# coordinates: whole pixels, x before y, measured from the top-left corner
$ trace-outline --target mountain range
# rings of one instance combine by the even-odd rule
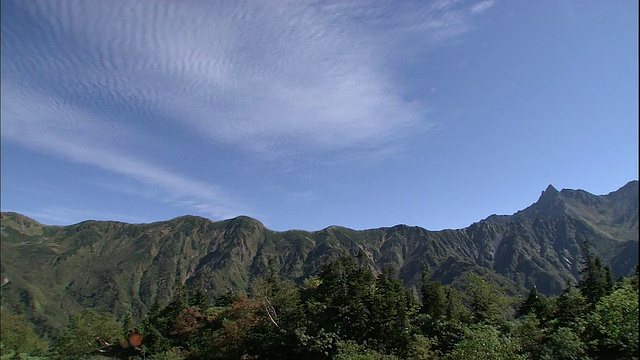
[[[198,216],[185,216],[166,221],[144,224],[131,224],[109,221],[87,221],[68,226],[47,226],[20,214],[9,212],[1,213],[1,256],[0,269],[2,306],[23,313],[45,333],[54,334],[66,324],[68,316],[82,308],[89,308],[122,316],[130,312],[134,318],[142,317],[156,300],[166,303],[179,284],[204,287],[212,298],[230,292],[247,292],[253,279],[275,268],[281,277],[300,282],[317,273],[328,260],[347,254],[364,254],[372,271],[379,272],[386,264],[393,267],[407,288],[415,290],[420,284],[422,272],[426,269],[430,279],[457,286],[466,272],[473,271],[501,285],[513,295],[520,295],[535,285],[539,292],[549,295],[561,293],[568,280],[578,281],[585,243],[589,243],[591,250],[616,276],[632,274],[638,261],[638,181],[631,181],[621,188],[606,195],[594,195],[582,190],[556,189],[550,185],[534,204],[512,215],[492,215],[463,229],[430,231],[420,227],[403,225],[358,231],[335,225],[315,232],[296,230],[280,232],[270,230],[257,220],[243,216],[216,222]]]

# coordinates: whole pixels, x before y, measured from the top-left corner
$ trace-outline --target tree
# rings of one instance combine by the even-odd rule
[[[530,312],[522,317],[516,325],[514,330],[515,336],[519,343],[521,353],[526,355],[528,359],[541,359],[542,347],[546,339],[546,330],[539,320],[534,312]]]
[[[549,334],[541,349],[542,359],[567,360],[582,359],[586,360],[590,359],[586,355],[586,345],[575,330],[567,327],[558,327]]]
[[[445,296],[446,300],[445,309],[445,314],[447,321],[451,322],[451,321],[455,322],[466,323],[470,321],[471,315],[469,311],[465,305],[463,299],[466,295],[450,286],[444,286]]]
[[[185,309],[189,306],[189,291],[186,285],[181,283],[176,286],[172,299],[163,311],[169,318],[173,319]]]
[[[124,319],[123,318],[122,331],[122,335],[123,335],[125,339],[129,337],[129,335],[133,333],[135,331],[134,326],[134,324],[130,312],[127,312]]]
[[[0,309],[0,342],[2,346],[0,353],[3,359],[9,354],[21,356],[44,355],[47,351],[47,343],[43,340],[34,332],[32,324],[25,321],[21,315],[15,315],[4,309]]]
[[[193,287],[189,290],[188,299],[188,306],[195,306],[201,309],[206,309],[210,306],[210,301],[206,290],[202,281],[200,281],[197,286]]]
[[[367,339],[370,331],[369,324],[371,316],[371,305],[372,295],[375,288],[374,277],[362,261],[357,262],[353,257],[347,256],[336,259],[324,267],[319,277],[321,282],[311,300],[322,305],[318,308],[319,312],[314,314],[315,322],[328,332],[337,334],[345,339],[355,340],[360,343]]]
[[[538,293],[537,289],[534,284],[534,287],[530,291],[526,298],[520,305],[516,313],[517,317],[520,318],[525,316],[529,314],[535,314],[538,320],[545,322],[549,319],[550,315],[550,311],[549,300],[543,295]]]
[[[562,294],[558,296],[555,302],[554,321],[554,327],[568,327],[576,329],[580,331],[584,322],[584,318],[588,311],[588,302],[581,292],[574,287],[570,281],[569,281]]]
[[[397,356],[382,354],[368,347],[359,344],[352,340],[347,340],[337,342],[337,352],[333,359],[336,360],[398,360]]]
[[[603,269],[600,258],[594,256],[591,252],[591,248],[589,242],[584,242],[584,253],[583,266],[581,270],[581,279],[578,285],[578,287],[587,300],[591,307],[593,308],[598,301],[604,296],[612,292],[613,286],[612,274],[609,268],[607,267]]]
[[[426,315],[429,320],[429,324],[432,325],[446,316],[446,297],[443,285],[438,282],[428,280],[428,275],[425,270],[422,275],[422,283],[420,292],[422,303],[420,309],[420,313]]]
[[[598,358],[627,359],[638,358],[638,337],[639,329],[638,294],[629,283],[625,282],[622,286],[611,294],[602,298],[587,318],[587,326],[586,331],[590,353]]]
[[[303,330],[305,317],[301,307],[300,292],[293,282],[289,280],[283,281],[279,277],[275,267],[271,265],[269,273],[266,277],[255,279],[251,285],[251,297],[261,305],[259,313],[260,320],[252,329],[250,333],[251,354],[261,357],[287,357],[298,353],[300,349],[300,342],[297,335]]]
[[[91,353],[99,353],[105,351],[112,345],[118,343],[122,338],[122,327],[108,314],[100,314],[88,309],[85,309],[80,312],[73,315],[68,324],[55,344],[54,348],[56,353],[66,358],[71,358],[82,357]]]
[[[468,303],[475,323],[483,323],[491,325],[502,326],[507,320],[507,314],[511,309],[512,299],[504,295],[504,291],[493,284],[486,281],[479,275],[471,272],[466,275],[465,287]]]
[[[391,353],[405,357],[412,338],[412,330],[411,319],[414,314],[414,309],[415,301],[412,295],[405,290],[402,282],[395,276],[394,269],[390,266],[385,266],[376,279],[371,312],[371,331],[368,342],[374,343],[377,350],[383,353]]]
[[[172,338],[173,347],[182,347],[187,348],[191,347],[198,329],[203,326],[204,318],[201,309],[197,306],[188,306],[181,311],[175,318],[171,320],[170,325],[169,334]]]
[[[158,353],[169,350],[172,347],[168,338],[168,333],[167,329],[169,325],[170,319],[166,314],[165,308],[161,306],[158,299],[156,299],[142,322],[142,334],[144,338],[144,349],[150,353]]]
[[[217,350],[218,358],[229,359],[239,359],[248,356],[252,348],[251,339],[250,335],[255,327],[261,322],[262,315],[261,312],[262,306],[261,302],[254,299],[250,299],[244,296],[240,297],[218,315],[223,319],[222,324],[223,328],[221,334],[215,338],[214,346]]]
[[[498,360],[516,360],[520,359],[525,360],[524,356],[519,354],[520,349],[518,342],[511,338],[500,333],[500,331],[491,325],[483,324],[477,324],[467,329],[463,338],[454,348],[448,358],[455,360],[483,360],[487,359]]]

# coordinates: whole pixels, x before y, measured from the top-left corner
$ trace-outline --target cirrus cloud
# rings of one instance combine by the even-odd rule
[[[221,217],[242,207],[215,184],[190,178],[154,164],[135,152],[136,142],[160,124],[174,131],[187,131],[199,139],[252,155],[281,158],[293,153],[336,153],[361,150],[379,154],[398,147],[398,139],[429,129],[428,108],[403,97],[403,84],[395,75],[401,58],[459,36],[472,28],[473,17],[492,6],[491,0],[470,4],[452,1],[406,4],[390,2],[335,3],[327,1],[273,2],[145,1],[2,1],[2,139],[113,172],[173,194],[176,201]]]

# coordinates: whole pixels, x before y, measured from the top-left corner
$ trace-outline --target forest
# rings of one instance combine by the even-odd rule
[[[1,359],[124,359],[176,360],[207,359],[505,359],[638,359],[638,265],[634,277],[624,277],[614,280],[609,268],[590,252],[587,245],[578,284],[567,282],[563,293],[547,298],[533,287],[525,297],[508,296],[504,289],[473,272],[466,273],[463,285],[456,287],[429,280],[428,271],[423,271],[419,297],[404,288],[393,268],[387,267],[375,276],[365,262],[364,255],[339,257],[326,264],[318,275],[308,278],[301,284],[279,278],[273,266],[265,277],[253,280],[249,294],[227,294],[211,300],[201,286],[180,286],[167,304],[156,302],[141,321],[134,321],[130,315],[120,319],[87,309],[73,315],[57,339],[44,339],[35,334],[33,325],[24,319],[17,309],[2,309]]]

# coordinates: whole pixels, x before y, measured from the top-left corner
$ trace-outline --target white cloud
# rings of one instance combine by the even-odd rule
[[[132,223],[139,223],[150,222],[146,219],[121,213],[102,213],[84,209],[80,209],[55,206],[57,207],[47,207],[40,209],[21,209],[17,212],[27,214],[31,217],[37,218],[37,220],[47,225],[55,224],[56,225],[66,225],[75,224],[89,219],[94,220],[110,220],[117,219],[121,221]]]
[[[5,97],[3,93],[2,118],[2,136],[9,140],[31,148],[76,162],[89,165],[122,175],[159,190],[155,197],[176,205],[182,205],[186,199],[190,201],[191,207],[215,218],[223,218],[241,214],[241,206],[214,185],[188,178],[124,153],[119,143],[133,142],[137,134],[132,130],[128,132],[112,124],[105,123],[76,107],[59,103],[55,101],[46,101],[33,92],[24,96],[18,96],[13,92],[9,92]],[[148,195],[149,191],[145,190],[139,194]],[[49,119],[57,119],[57,121],[46,121]]]
[[[339,3],[297,2],[268,3],[135,1],[21,1],[3,0],[2,43],[2,138],[76,162],[95,166],[155,187],[175,203],[186,203],[217,218],[236,214],[240,206],[215,185],[188,178],[144,159],[136,150],[137,141],[160,124],[173,132],[184,128],[203,139],[238,150],[278,158],[294,153],[352,154],[383,154],[398,150],[398,139],[430,128],[426,108],[402,97],[402,83],[395,79],[393,64],[414,49],[437,44],[469,31],[473,16],[494,4],[488,0],[471,6],[449,1],[408,4],[392,2]]]
[[[472,14],[479,14],[484,12],[495,5],[495,0],[484,0],[472,6],[470,10]]]
[[[384,143],[390,135],[423,128],[426,122],[423,112],[401,97],[400,84],[395,83],[385,65],[393,53],[394,42],[419,38],[425,43],[443,41],[468,31],[471,20],[460,4],[440,1],[427,5],[406,5],[378,3],[330,5],[305,2],[266,4],[256,2],[239,5],[205,2],[129,2],[41,1],[23,4],[41,26],[44,40],[21,46],[23,39],[16,36],[3,41],[3,50],[8,50],[8,78],[28,74],[62,91],[61,95],[97,109],[100,105],[117,106],[147,115],[160,114],[171,121],[188,126],[196,133],[238,148],[259,152],[286,147],[319,151],[349,148],[372,142]],[[4,28],[12,32],[33,31],[32,24],[12,21]],[[471,8],[474,13],[491,6],[491,2],[481,2]],[[18,56],[32,57],[32,62],[18,64]]]

